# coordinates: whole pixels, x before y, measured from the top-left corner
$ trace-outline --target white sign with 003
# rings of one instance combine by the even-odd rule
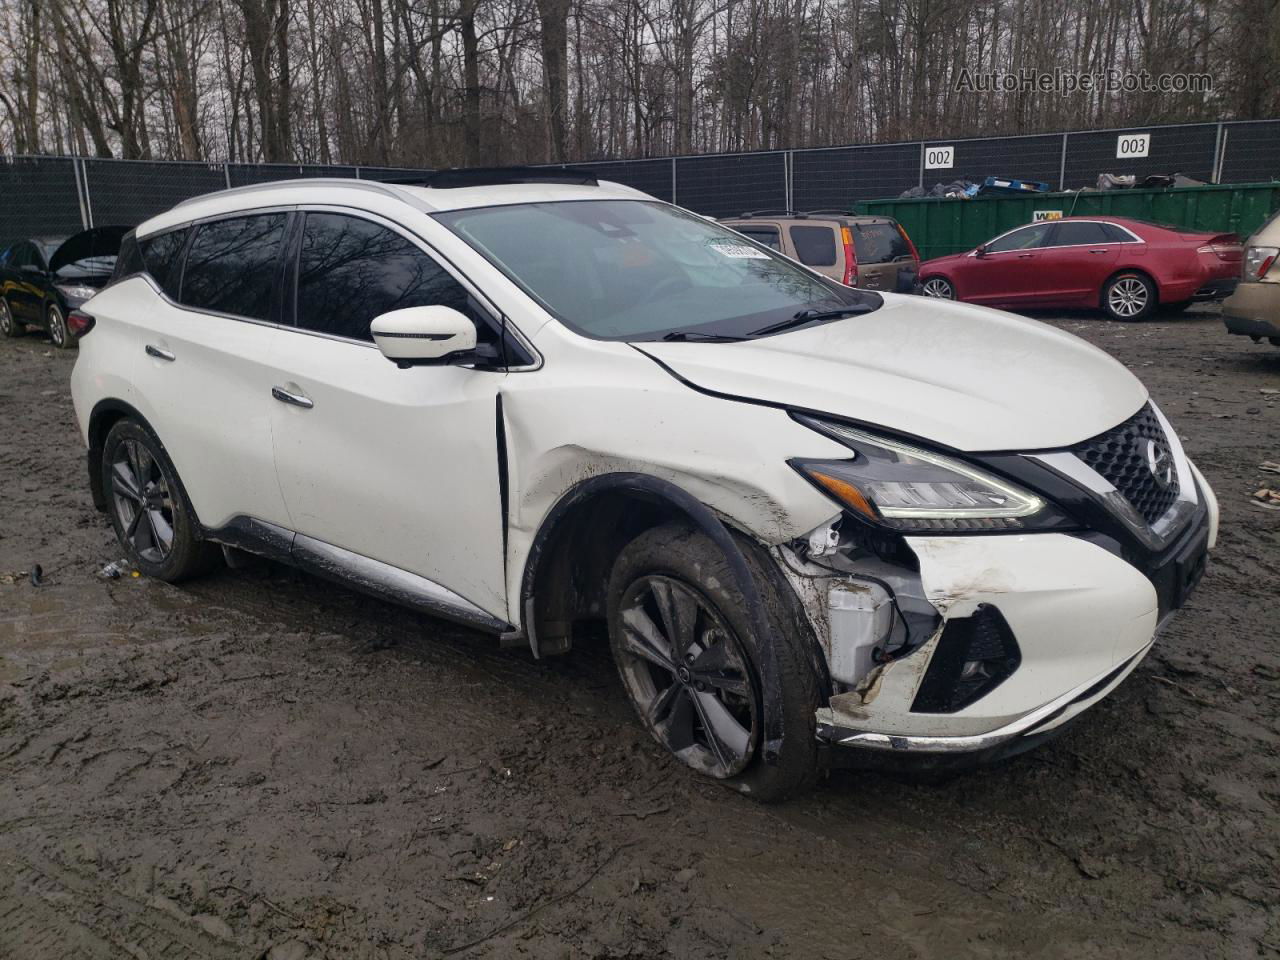
[[[1116,159],[1144,158],[1149,155],[1150,133],[1131,133],[1118,136]]]

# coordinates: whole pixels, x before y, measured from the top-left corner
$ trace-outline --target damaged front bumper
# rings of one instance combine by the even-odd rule
[[[1122,682],[1153,647],[1154,639],[1119,666],[1092,681],[1085,682],[1029,713],[986,733],[955,736],[890,734],[865,730],[858,726],[843,726],[841,712],[828,708],[818,710],[817,738],[821,741],[835,746],[926,753],[983,753],[1003,746],[1014,740],[1055,730],[1106,696]]]
[[[806,601],[833,668],[831,697],[816,713],[817,737],[832,747],[931,755],[1004,755],[1044,738],[1106,696],[1126,678],[1151,649],[1158,625],[1183,602],[1203,571],[1215,508],[1207,502],[1148,569],[1141,569],[1087,537],[1063,533],[903,538],[918,562],[918,570],[902,569],[891,576],[885,563],[852,561],[847,577],[814,576],[814,567],[790,563],[791,580]],[[894,611],[913,621],[923,642],[876,648],[877,663],[859,677],[839,675],[841,663],[851,661],[838,647],[849,642],[833,598],[860,580],[859,565],[872,574],[871,581],[893,592]],[[928,623],[921,614],[926,605],[934,618]]]

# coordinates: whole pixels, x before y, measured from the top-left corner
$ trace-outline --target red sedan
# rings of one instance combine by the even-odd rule
[[[1231,293],[1241,272],[1242,246],[1238,235],[1200,232],[1114,217],[1074,217],[1028,225],[1009,231],[967,253],[932,259],[919,266],[924,295],[1013,309],[1045,307],[1098,307],[1115,320],[1133,321],[1147,319],[1158,307],[1179,310],[1193,301],[1219,299]]]

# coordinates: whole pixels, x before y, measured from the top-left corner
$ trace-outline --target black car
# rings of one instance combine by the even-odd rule
[[[28,325],[46,329],[55,347],[68,348],[74,344],[74,338],[68,335],[66,320],[67,315],[95,294],[110,279],[122,239],[130,228],[123,226],[107,226],[90,229],[66,238],[35,238],[17,242],[0,254],[0,336],[19,337]]]

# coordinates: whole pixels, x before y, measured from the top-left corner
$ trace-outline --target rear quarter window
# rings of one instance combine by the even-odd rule
[[[167,296],[174,300],[178,300],[182,271],[182,256],[191,228],[182,228],[163,233],[152,235],[141,240],[138,244],[146,271]]]
[[[836,230],[827,226],[792,226],[788,229],[800,263],[810,266],[835,266],[837,261]]]
[[[144,271],[145,269],[139,245],[134,234],[131,232],[122,239],[109,284],[113,284],[124,278]]]

